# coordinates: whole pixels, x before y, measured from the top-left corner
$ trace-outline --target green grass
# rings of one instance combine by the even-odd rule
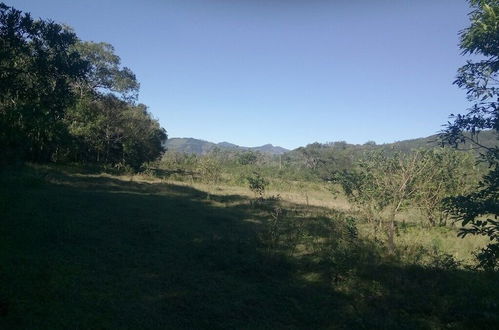
[[[400,233],[398,255],[388,255],[382,244],[366,235],[360,223],[358,235],[349,213],[327,207],[306,205],[293,199],[255,202],[249,193],[226,193],[230,188],[210,189],[210,194],[201,186],[137,180],[133,178],[85,173],[78,169],[57,169],[50,167],[24,167],[20,169],[3,169],[0,178],[0,329],[65,329],[244,328],[393,328],[493,328],[499,326],[499,274],[478,272],[447,264],[444,253],[452,253],[450,233],[422,235],[417,228]],[[433,244],[428,235],[440,239],[439,248],[430,254],[427,248],[418,249],[418,244]]]

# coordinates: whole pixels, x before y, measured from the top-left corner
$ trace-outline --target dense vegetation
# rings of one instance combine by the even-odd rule
[[[463,52],[481,55],[483,59],[461,67],[455,84],[467,90],[473,105],[466,115],[456,115],[442,135],[382,145],[371,142],[356,146],[345,142],[315,143],[285,153],[273,145],[251,150],[226,143],[215,145],[188,140],[188,153],[165,149],[166,132],[138,100],[139,83],[130,68],[123,67],[111,44],[81,41],[70,27],[32,17],[0,2],[0,328],[367,328],[498,328],[499,320],[497,301],[499,294],[499,243],[498,200],[499,160],[497,87],[499,24],[498,0],[472,0],[471,26],[460,34]]]
[[[443,140],[450,144],[456,145],[467,142],[481,152],[480,160],[488,165],[488,172],[472,192],[455,197],[449,197],[447,201],[447,208],[463,226],[460,235],[465,236],[469,234],[485,236],[489,238],[490,242],[478,255],[480,266],[489,269],[499,269],[499,145],[484,145],[478,138],[481,131],[490,130],[495,134],[496,141],[499,141],[499,91],[497,86],[499,77],[499,0],[470,0],[473,10],[470,16],[472,25],[461,32],[461,41],[460,46],[464,54],[474,54],[480,56],[482,60],[470,61],[459,69],[455,84],[467,91],[468,98],[473,104],[466,114],[453,116],[455,121],[448,124],[447,128],[443,135]],[[468,136],[463,131],[469,132]]]
[[[136,77],[130,69],[120,66],[120,59],[109,44],[80,41],[70,28],[50,21],[32,19],[30,15],[0,3],[0,150],[0,161],[25,160],[40,162],[87,162],[131,167],[138,169],[143,162],[155,159],[162,153],[166,133],[152,117],[145,105],[135,103],[139,87]]]

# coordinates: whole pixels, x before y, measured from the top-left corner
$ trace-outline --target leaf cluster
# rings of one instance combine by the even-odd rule
[[[259,172],[255,171],[251,174],[251,175],[247,177],[248,185],[249,183],[249,189],[261,198],[264,194],[266,188],[269,183],[268,180],[263,177]]]
[[[470,14],[471,25],[461,32],[461,47],[463,54],[474,54],[485,58],[480,60],[470,61],[459,69],[455,84],[466,90],[469,101],[473,103],[466,114],[452,115],[453,121],[448,123],[446,130],[442,134],[443,141],[455,145],[459,142],[468,142],[481,152],[481,160],[489,164],[489,172],[471,193],[448,199],[446,203],[448,211],[453,215],[454,219],[462,224],[460,236],[464,237],[469,234],[486,236],[490,239],[491,243],[477,255],[481,266],[485,268],[496,268],[499,260],[497,232],[499,232],[499,224],[497,220],[499,213],[499,147],[489,147],[481,144],[478,138],[480,132],[484,130],[491,130],[495,133],[496,139],[499,139],[499,91],[498,87],[499,79],[499,0],[470,0],[473,10]]]

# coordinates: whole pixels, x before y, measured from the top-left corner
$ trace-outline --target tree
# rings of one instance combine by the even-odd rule
[[[121,67],[121,60],[119,56],[114,53],[114,48],[111,44],[102,42],[97,43],[85,41],[79,41],[73,47],[80,55],[84,59],[89,63],[90,68],[88,77],[78,85],[81,93],[99,91],[105,93],[115,93],[125,100],[134,101],[137,99],[140,86],[134,73],[128,67]]]
[[[448,213],[445,208],[444,200],[450,197],[465,193],[478,176],[472,155],[468,152],[462,152],[446,148],[428,150],[423,156],[428,164],[427,169],[424,174],[419,176],[415,183],[416,190],[414,195],[413,202],[417,206],[428,221],[431,226],[440,225],[445,225],[448,217]]]
[[[258,158],[257,154],[255,152],[251,151],[248,151],[241,153],[238,158],[238,160],[239,164],[244,165],[253,165],[257,162]]]
[[[395,217],[408,203],[414,196],[416,192],[416,183],[418,179],[425,171],[429,164],[424,151],[416,151],[409,154],[403,154],[399,152],[387,152],[382,150],[367,153],[365,158],[360,161],[356,171],[346,170],[334,173],[329,181],[340,184],[349,201],[354,205],[372,222],[377,222],[379,226],[384,228],[387,235],[387,245],[392,252],[395,247]]]
[[[305,147],[301,147],[296,150],[301,154],[303,158],[304,164],[307,168],[314,170],[316,170],[321,162],[323,161],[321,158],[320,148],[322,148],[322,145],[318,143],[315,143],[308,145]]]
[[[61,121],[67,108],[76,101],[76,96],[73,90],[74,83],[79,80],[85,80],[89,67],[74,48],[78,40],[75,34],[65,29],[61,25],[48,21],[32,19],[30,15],[0,3],[0,145],[4,151],[2,157],[7,151],[19,157],[35,161],[49,161],[66,140],[67,131]]]
[[[489,164],[489,172],[484,177],[473,192],[453,198],[447,199],[447,210],[453,214],[456,221],[461,222],[462,228],[459,235],[463,237],[469,234],[487,236],[491,242],[482,250],[477,255],[480,267],[492,269],[499,267],[499,153],[499,146],[487,147],[480,143],[479,136],[480,131],[491,130],[495,132],[497,140],[499,137],[499,26],[499,0],[470,0],[470,4],[473,10],[470,14],[471,25],[460,33],[460,46],[463,54],[478,55],[480,60],[470,61],[459,69],[455,84],[466,90],[469,101],[473,104],[466,114],[451,115],[453,121],[448,123],[446,130],[442,134],[443,141],[456,146],[460,143],[469,143],[481,152],[481,160]]]
[[[160,126],[158,121],[153,119],[147,108],[143,103],[136,106],[128,105],[124,115],[124,129],[125,135],[123,143],[123,158],[128,165],[135,169],[139,169],[144,162],[149,162],[157,159],[164,153],[164,144],[167,138],[166,131]]]
[[[111,93],[107,95],[101,95],[96,98],[81,98],[77,105],[69,110],[66,119],[70,134],[74,137],[74,145],[71,151],[75,160],[80,161],[86,161],[116,165],[126,165],[138,170],[143,163],[155,160],[164,152],[164,143],[167,137],[166,132],[157,121],[152,118],[145,105],[141,104],[136,106],[119,99]]]
[[[156,160],[164,151],[163,145],[167,137],[166,132],[157,121],[153,120],[145,105],[141,104],[135,105],[140,86],[133,72],[127,67],[121,67],[121,58],[114,53],[114,47],[107,43],[99,43],[78,41],[74,47],[83,59],[89,63],[89,73],[85,80],[80,80],[76,85],[80,98],[78,104],[70,109],[66,122],[70,128],[70,132],[77,140],[74,150],[79,154],[76,158],[81,160],[112,164],[129,166],[136,170],[145,162]]]
[[[247,177],[248,184],[250,189],[254,194],[260,198],[263,198],[264,193],[266,188],[269,183],[259,172],[255,171],[251,174],[251,175]]]
[[[145,105],[135,103],[140,86],[131,70],[121,66],[120,60],[109,43],[81,42],[71,28],[48,21],[32,19],[30,15],[0,3],[0,137],[1,157],[17,158],[34,161],[52,161],[71,160],[123,165],[138,169],[142,163],[154,160],[162,154],[164,143],[167,137],[166,132],[150,114]]]
[[[218,184],[222,178],[221,167],[219,160],[212,156],[206,155],[199,160],[198,166],[198,170],[203,180],[208,183]]]

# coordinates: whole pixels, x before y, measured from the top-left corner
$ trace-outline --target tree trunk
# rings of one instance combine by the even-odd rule
[[[389,217],[387,223],[387,245],[390,253],[394,253],[395,249],[395,244],[394,240],[395,234],[395,221],[396,209],[394,209],[390,212]]]
[[[432,214],[428,214],[428,219],[430,223],[430,224],[431,227],[435,227],[436,226],[436,222],[433,215]]]

